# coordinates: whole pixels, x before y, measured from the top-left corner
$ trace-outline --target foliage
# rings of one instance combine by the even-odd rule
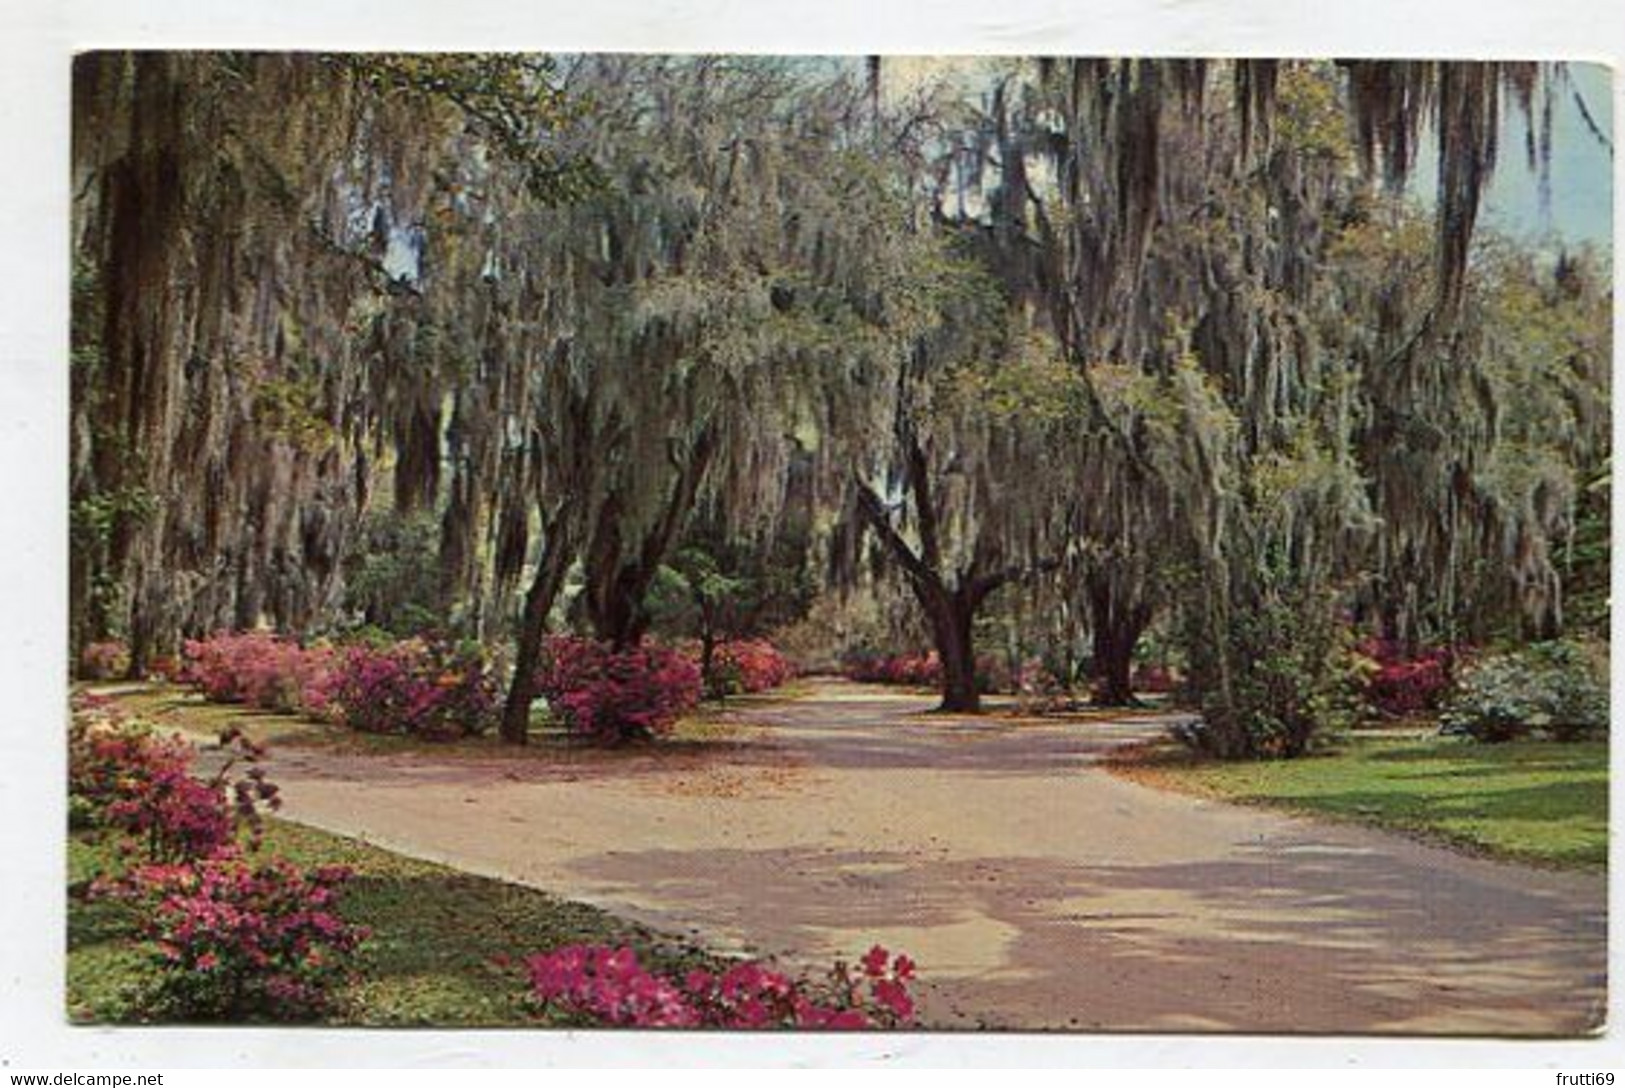
[[[526,961],[533,996],[541,1007],[557,1007],[588,1024],[644,1028],[702,1028],[726,1030],[793,1029],[857,1029],[907,1026],[913,1020],[914,1002],[907,989],[914,976],[914,963],[901,953],[894,957],[878,944],[859,961],[857,970],[838,962],[822,987],[799,981],[754,961],[737,964],[718,974],[695,968],[678,981],[646,970],[630,947],[568,946]]]
[[[1136,667],[1133,674],[1133,686],[1138,691],[1154,694],[1169,694],[1178,689],[1178,681],[1174,673],[1166,666],[1159,664],[1146,663]]]
[[[1506,742],[1540,731],[1558,740],[1572,741],[1607,731],[1609,722],[1607,651],[1596,646],[1570,641],[1537,643],[1515,652],[1489,655],[1470,664],[1464,671],[1459,688],[1441,719],[1445,727],[1487,742]]]
[[[123,675],[129,666],[129,653],[127,645],[122,640],[104,640],[86,645],[81,652],[79,674],[83,679],[98,680],[112,679]]]
[[[340,865],[302,871],[282,859],[256,863],[230,856],[195,860],[179,865],[149,865],[135,868],[124,883],[108,893],[137,899],[146,919],[142,931],[151,942],[158,979],[148,1011],[164,1019],[222,1021],[315,1019],[330,1012],[332,991],[350,976],[349,959],[368,935],[365,929],[345,921],[336,909],[339,890],[352,874]]]
[[[184,644],[185,668],[182,680],[197,687],[209,701],[229,703],[240,702],[268,710],[284,712],[320,711],[319,698],[312,694],[323,690],[335,661],[334,651],[325,647],[304,647],[294,640],[259,631],[238,633],[221,632],[202,640],[189,640]]]
[[[1071,701],[1071,692],[1068,684],[1060,678],[1039,658],[1027,658],[1015,671],[1012,683],[1022,712],[1042,714],[1051,713],[1061,709]]]
[[[481,645],[470,643],[456,644],[440,641],[409,640],[387,645],[354,644],[337,652],[331,667],[306,695],[306,702],[325,718],[361,732],[406,735],[431,740],[447,740],[482,734],[495,726],[500,711],[500,690],[495,668]]]
[[[1193,638],[1187,644],[1202,710],[1201,723],[1176,731],[1181,740],[1200,751],[1226,758],[1286,758],[1302,756],[1327,735],[1351,723],[1358,680],[1358,665],[1346,642],[1346,632],[1331,600],[1314,589],[1302,589],[1265,597],[1248,605],[1236,602],[1210,644]]]
[[[277,788],[258,765],[265,752],[236,730],[228,730],[219,738],[226,755],[215,774],[205,780],[194,777],[192,746],[178,737],[160,737],[147,727],[124,717],[108,702],[84,696],[76,698],[69,738],[69,778],[70,822],[76,826],[112,831],[124,837],[130,849],[154,861],[169,862],[214,857],[235,849],[241,830],[248,830],[251,844],[257,842],[261,826],[260,806],[274,809],[281,806]],[[232,775],[239,763],[249,766],[245,774]]]
[[[341,864],[356,874],[343,888],[343,919],[372,931],[364,947],[363,972],[334,989],[326,1020],[335,1024],[402,1028],[441,1027],[535,1027],[537,1016],[513,968],[536,950],[576,944],[632,945],[651,968],[680,977],[696,966],[719,972],[728,964],[689,945],[666,939],[586,904],[559,899],[538,890],[466,873],[300,825],[269,820],[262,852],[281,857],[302,869]],[[149,997],[163,968],[142,933],[145,920],[129,901],[104,897],[88,898],[75,892],[67,900],[67,1008],[73,1022],[150,1022],[156,1018]],[[120,861],[109,844],[78,833],[68,839],[69,887],[76,889]],[[549,1014],[543,1023],[560,1023],[563,1017]]]
[[[946,706],[975,710],[979,688],[1019,686],[1014,676],[977,676],[977,621],[1003,594],[1045,618],[1043,645],[1008,642],[1004,671],[1038,651],[1071,684],[1085,642],[1102,698],[1129,698],[1134,644],[1160,621],[1178,625],[1220,750],[1243,757],[1299,752],[1329,654],[1292,648],[1281,608],[1315,629],[1328,596],[1409,643],[1544,638],[1606,629],[1608,505],[1594,485],[1608,464],[1612,270],[1598,253],[1545,254],[1474,229],[1509,103],[1531,119],[1530,159],[1549,158],[1548,122],[1566,90],[1561,67],[1521,63],[1052,58],[990,62],[984,94],[871,95],[852,65],[734,57],[201,53],[86,53],[75,65],[75,190],[70,487],[72,654],[118,634],[138,675],[189,632],[260,621],[298,632],[344,629],[360,618],[402,635],[448,624],[483,636],[506,625],[528,573],[519,676],[528,681],[567,573],[580,571],[579,606],[594,632],[625,649],[652,631],[713,641],[756,636],[807,611],[815,555],[848,587],[898,578],[916,599],[914,635],[875,645],[935,644]],[[291,708],[309,691],[289,648],[263,644],[219,696]],[[1426,209],[1399,197],[1431,133],[1440,190]],[[517,685],[505,725],[522,740],[531,694]],[[1418,673],[1378,701],[1431,702]],[[1174,565],[1197,572],[1188,594],[1166,592]]]
[[[1369,639],[1359,644],[1358,653],[1371,663],[1362,687],[1362,698],[1368,707],[1386,716],[1403,717],[1440,709],[1452,690],[1454,682],[1454,668],[1461,651],[1451,647],[1422,648],[1408,654],[1403,645],[1393,640]]]
[[[941,678],[941,666],[937,651],[915,652],[886,654],[861,652],[850,654],[845,660],[843,670],[847,678],[860,682],[907,685],[917,687],[934,687]]]
[[[764,639],[739,639],[719,643],[713,648],[712,669],[712,687],[707,690],[708,695],[761,693],[783,685],[794,677],[794,667],[775,645]],[[694,647],[687,651],[699,663]]]
[[[581,199],[595,193],[604,182],[592,160],[561,151],[558,136],[583,119],[582,104],[571,99],[559,85],[556,62],[549,56],[505,53],[376,53],[361,55],[330,55],[323,61],[347,72],[376,94],[411,97],[431,104],[446,103],[457,110],[471,129],[523,170],[528,191],[538,200],[549,204]]]
[[[426,513],[407,515],[391,511],[371,513],[363,524],[345,579],[346,608],[360,613],[368,626],[401,639],[443,626],[446,610],[442,599],[439,563],[438,526],[434,517]]]
[[[677,650],[648,642],[620,651],[596,640],[567,636],[549,638],[535,688],[546,698],[551,713],[573,734],[608,744],[650,738],[668,732],[681,715],[698,704],[701,693],[700,669],[690,658]]]

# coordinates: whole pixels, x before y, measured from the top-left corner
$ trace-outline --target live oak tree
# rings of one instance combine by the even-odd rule
[[[261,622],[302,630],[332,618],[341,599],[344,552],[373,496],[379,464],[393,462],[406,494],[439,466],[423,455],[440,381],[395,355],[380,330],[424,294],[421,269],[409,258],[431,216],[458,198],[442,182],[445,165],[485,153],[510,152],[537,197],[562,198],[576,185],[576,170],[548,153],[545,135],[566,120],[543,59],[500,55],[348,58],[233,53],[93,53],[77,58],[74,75],[74,243],[76,259],[71,504],[74,537],[71,602],[75,646],[117,631],[129,637],[132,674],[141,675],[153,653],[174,652],[179,635]]]

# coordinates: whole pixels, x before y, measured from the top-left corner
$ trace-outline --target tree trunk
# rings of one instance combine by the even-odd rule
[[[1134,703],[1132,680],[1132,659],[1139,631],[1129,631],[1125,625],[1096,626],[1093,635],[1093,668],[1094,680],[1093,703],[1098,706],[1128,706]]]
[[[1093,703],[1098,706],[1133,706],[1132,665],[1134,652],[1140,637],[1151,616],[1151,608],[1140,602],[1125,602],[1123,593],[1114,590],[1111,580],[1103,574],[1089,576],[1088,587],[1091,611]]]
[[[701,649],[700,665],[702,692],[717,698],[719,702],[725,704],[726,691],[725,684],[718,683],[714,674],[715,664],[715,651],[717,640],[714,628],[709,622],[705,622],[700,633]]]
[[[500,733],[503,742],[524,745],[528,739],[530,709],[535,696],[535,673],[539,664],[547,620],[569,565],[570,549],[561,541],[549,536],[550,543],[542,555],[533,581],[526,594],[514,670],[504,707]]]
[[[974,609],[963,590],[951,594],[939,589],[929,594],[930,599],[924,602],[931,619],[935,644],[941,666],[942,702],[937,709],[941,712],[980,713],[980,694],[977,683],[973,628]]]

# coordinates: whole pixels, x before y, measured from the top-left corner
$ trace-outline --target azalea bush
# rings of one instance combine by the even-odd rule
[[[1429,647],[1407,652],[1402,644],[1392,640],[1370,639],[1360,644],[1357,652],[1371,663],[1366,668],[1361,694],[1365,705],[1384,716],[1403,717],[1439,710],[1453,690],[1457,651],[1450,647]]]
[[[884,654],[862,653],[849,656],[845,663],[845,672],[848,678],[863,682],[929,687],[937,685],[941,678],[941,663],[935,651],[923,653]]]
[[[207,780],[194,776],[192,745],[177,737],[162,737],[142,724],[128,720],[104,700],[76,700],[69,740],[70,824],[76,827],[109,831],[125,836],[129,849],[157,862],[215,857],[234,848],[242,831],[257,842],[262,810],[280,807],[278,790],[258,765],[265,752],[235,729],[222,734],[219,747],[226,753],[219,769]]]
[[[352,955],[368,935],[364,928],[346,922],[338,912],[338,893],[351,874],[345,867],[331,866],[304,871],[279,858],[254,864],[236,855],[177,864],[136,867],[123,882],[102,885],[100,893],[132,899],[142,907],[143,934],[150,942],[158,980],[148,1011],[168,1018],[215,1021],[270,1020],[309,1020],[329,1012],[336,987],[350,977]]]
[[[720,641],[713,649],[709,695],[756,694],[777,688],[794,677],[794,668],[786,657],[770,642],[764,639]],[[688,655],[697,658],[693,650]]]
[[[104,640],[86,645],[81,652],[79,673],[82,678],[92,680],[104,680],[120,677],[128,670],[130,662],[128,647],[120,640]]]
[[[389,645],[356,644],[339,651],[328,668],[307,686],[302,700],[313,714],[361,732],[407,735],[432,740],[447,740],[481,734],[494,726],[499,718],[501,692],[494,665],[477,645],[409,640]]]
[[[591,639],[557,635],[547,641],[543,664],[536,678],[536,689],[547,701],[551,714],[574,734],[610,744],[667,734],[678,719],[698,704],[701,693],[700,668],[690,657],[675,649],[648,642],[620,651]]]
[[[769,1029],[863,1029],[907,1026],[914,1020],[915,1002],[909,990],[916,968],[910,959],[875,945],[854,967],[838,962],[823,981],[811,983],[794,979],[759,962],[744,962],[719,973],[693,969],[678,980],[645,969],[632,949],[574,945],[526,960],[532,998],[540,1008],[557,1010],[590,1025],[648,1028]]]
[[[334,662],[333,650],[323,647],[302,647],[298,642],[266,632],[218,633],[206,639],[186,641],[184,679],[196,687],[209,701],[247,704],[264,709],[290,713],[313,709],[307,705],[308,692],[320,691]]]
[[[1557,740],[1570,741],[1607,732],[1609,720],[1608,662],[1606,649],[1581,642],[1557,641],[1532,645],[1520,651],[1486,656],[1465,668],[1459,687],[1440,720],[1445,728],[1490,743],[1519,739],[1538,731]]]
[[[1178,686],[1177,679],[1168,667],[1157,664],[1142,664],[1135,668],[1132,675],[1132,686],[1135,691],[1153,694],[1171,694]]]

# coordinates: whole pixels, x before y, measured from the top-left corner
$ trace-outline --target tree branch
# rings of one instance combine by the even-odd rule
[[[854,473],[854,483],[857,489],[859,511],[911,579],[921,586],[941,588],[941,575],[921,559],[901,536],[892,525],[884,503],[876,492]]]

